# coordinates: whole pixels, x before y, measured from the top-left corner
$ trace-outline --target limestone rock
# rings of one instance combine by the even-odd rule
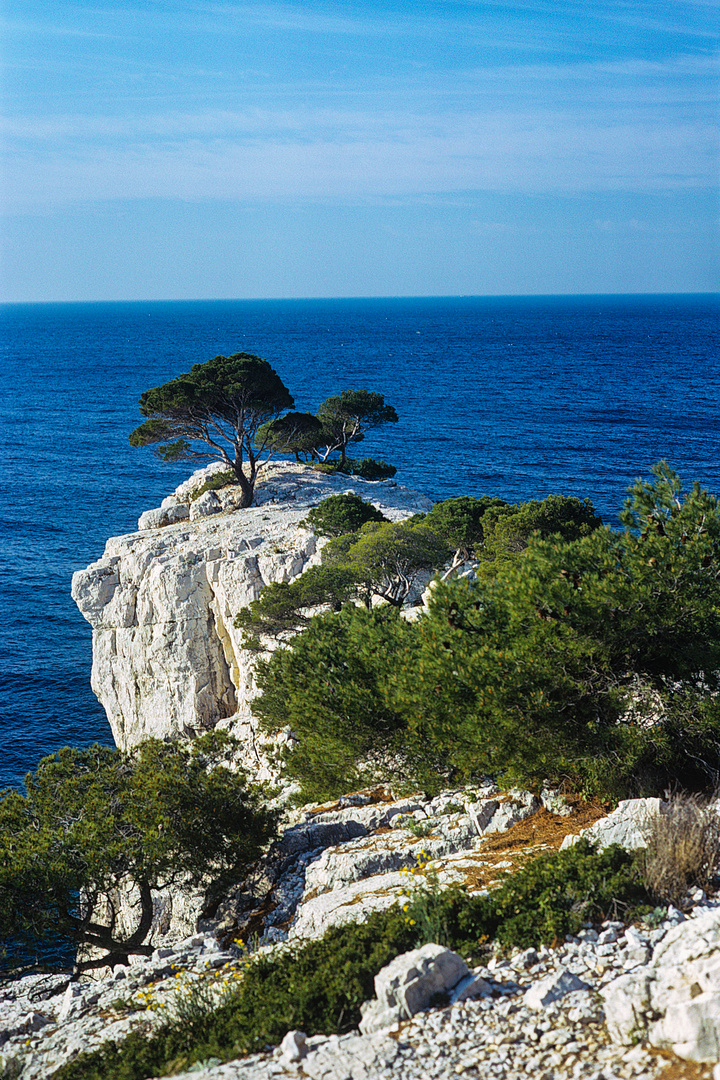
[[[284,1037],[279,1047],[279,1052],[278,1056],[281,1064],[286,1065],[291,1063],[300,1061],[306,1052],[306,1045],[307,1037],[304,1032],[294,1030],[287,1033]]]
[[[245,742],[248,765],[259,778],[272,778],[248,705],[256,691],[253,673],[254,655],[242,648],[242,633],[232,625],[236,612],[256,598],[269,582],[290,581],[319,559],[320,543],[302,523],[309,509],[330,495],[352,490],[378,507],[392,520],[401,520],[432,505],[424,496],[403,487],[321,474],[307,466],[281,462],[268,465],[256,494],[256,505],[246,510],[232,510],[239,489],[233,487],[203,494],[188,507],[191,493],[224,467],[221,462],[202,470],[178,487],[165,505],[142,516],[140,532],[109,539],[103,557],[73,577],[72,596],[93,628],[92,687],[105,709],[118,747],[127,748],[148,737],[192,737],[221,723]],[[191,520],[168,522],[189,513]]]
[[[647,1038],[651,1045],[669,1050],[688,1060],[701,1062],[714,1061],[720,1057],[720,908],[711,908],[670,928],[656,947],[651,961],[634,972],[609,982],[603,990],[609,1034],[615,1041],[628,1045],[640,1038]]]
[[[601,850],[613,844],[618,844],[631,851],[647,847],[648,832],[653,822],[662,811],[665,804],[658,798],[622,800],[613,812],[583,831],[582,836],[592,842]],[[561,846],[561,850],[566,848],[577,842],[578,836],[566,836]]]
[[[504,831],[535,813],[540,809],[541,803],[538,797],[530,792],[512,790],[504,801],[500,802],[491,819],[482,831],[483,835]]]
[[[362,1007],[361,1032],[366,1033],[386,1027],[402,1019],[408,1019],[427,1006],[436,994],[445,994],[469,974],[467,966],[460,956],[448,949],[432,943],[398,956],[375,976],[376,1001],[367,1002]]]
[[[186,520],[190,515],[190,508],[186,503],[180,502],[175,497],[169,497],[164,500],[160,508],[145,511],[138,520],[138,531],[144,531],[162,527]]]
[[[532,1009],[541,1009],[570,993],[589,989],[589,985],[569,971],[563,970],[538,981],[525,994],[525,1004]]]
[[[647,1013],[650,1003],[649,989],[650,979],[647,972],[641,972],[621,976],[609,983],[601,992],[604,1000],[606,1021],[610,1036],[613,1041],[625,1045],[632,1045],[645,1032],[647,1025]]]
[[[653,1046],[671,1049],[677,1056],[693,1062],[716,1062],[720,1057],[720,992],[708,991],[688,1000],[676,1001],[669,1006],[662,1020],[650,1028],[649,1040]]]
[[[191,503],[189,514],[190,520],[193,521],[215,514],[222,512],[223,507],[220,499],[215,491],[210,490],[205,492]]]

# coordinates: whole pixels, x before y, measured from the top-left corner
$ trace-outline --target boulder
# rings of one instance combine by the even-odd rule
[[[511,790],[505,800],[500,802],[488,823],[482,830],[482,835],[505,831],[538,811],[542,805],[540,799],[530,791]]]
[[[191,522],[215,514],[221,513],[223,508],[219,497],[215,491],[210,490],[205,492],[191,503],[189,515]]]
[[[632,973],[611,981],[602,991],[609,1034],[614,1041],[628,1045],[644,1037],[652,1046],[672,1052],[687,1060],[699,1062],[717,1061],[720,1056],[720,908],[707,910],[669,929],[657,946],[651,961]]]
[[[664,1017],[650,1028],[649,1039],[651,1045],[672,1050],[679,1057],[694,1062],[717,1062],[720,1058],[720,992],[708,991],[688,1000],[676,1001],[669,1005]]]
[[[163,500],[160,508],[145,511],[138,520],[138,531],[145,531],[163,527],[189,519],[190,509],[188,505],[171,498]]]
[[[447,994],[462,980],[470,974],[466,964],[459,955],[444,947],[432,943],[398,956],[381,970],[375,978],[376,1000],[364,1003],[361,1007],[362,1018],[359,1029],[365,1034],[390,1026],[398,1021],[408,1019],[421,1010],[427,1008],[433,998],[440,994]]]
[[[604,1002],[606,1022],[609,1035],[613,1041],[626,1045],[632,1045],[645,1034],[647,1026],[647,1016],[650,1005],[650,978],[647,971],[620,976],[604,987],[601,993]]]

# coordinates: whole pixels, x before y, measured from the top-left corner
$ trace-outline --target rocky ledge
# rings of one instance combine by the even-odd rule
[[[192,737],[219,724],[233,732],[247,748],[246,764],[259,779],[272,777],[258,748],[249,702],[254,695],[253,656],[242,648],[241,633],[232,626],[236,612],[257,598],[267,583],[290,581],[318,560],[321,543],[302,523],[309,509],[330,495],[354,492],[380,509],[391,521],[401,520],[433,506],[425,496],[389,481],[369,483],[354,477],[325,475],[305,465],[282,462],[265,467],[252,509],[237,509],[239,488],[232,486],[194,496],[224,466],[216,464],[195,473],[157,508],[141,515],[136,533],[109,539],[103,557],[73,577],[72,596],[93,629],[92,688],[106,711],[116,744],[124,750],[149,737]]]
[[[264,1080],[269,1077],[306,1076],[324,1080],[365,1080],[534,1075],[548,1080],[638,1078],[656,1079],[668,1063],[668,1052],[699,1064],[693,1077],[708,1076],[720,1053],[720,906],[697,891],[687,914],[669,908],[657,927],[636,927],[613,921],[585,929],[556,948],[525,949],[469,971],[460,957],[434,944],[397,958],[376,977],[376,998],[364,1006],[361,1030],[339,1037],[309,1037],[292,1031],[276,1049],[235,1062],[208,1061],[184,1075],[201,1080]],[[430,854],[440,882],[463,881],[471,891],[481,891],[528,851],[559,847],[565,838],[587,831],[601,847],[624,837],[633,846],[641,845],[650,820],[664,809],[657,800],[632,800],[604,819],[598,812],[564,805],[554,793],[501,792],[490,787],[447,792],[435,799],[393,799],[382,789],[360,793],[331,806],[307,808],[288,827],[254,883],[229,901],[217,924],[178,941],[162,941],[152,956],[115,969],[110,977],[68,984],[61,977],[28,976],[0,989],[0,1068],[16,1061],[22,1080],[42,1080],[81,1050],[92,1050],[109,1039],[121,1042],[131,1031],[151,1032],[177,1009],[180,996],[194,993],[207,1002],[221,1002],[241,975],[248,956],[232,944],[239,927],[254,925],[257,950],[283,950],[285,939],[304,940],[361,912],[392,903],[423,879],[402,874]],[[431,997],[445,993],[447,1006],[430,1009]]]

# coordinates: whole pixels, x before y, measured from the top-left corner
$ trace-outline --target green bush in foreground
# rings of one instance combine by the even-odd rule
[[[277,813],[266,808],[264,790],[248,782],[245,774],[230,768],[238,743],[223,733],[213,731],[189,744],[149,740],[127,752],[95,745],[81,751],[67,747],[43,759],[36,770],[25,777],[26,795],[12,789],[0,790],[0,936],[20,939],[31,948],[51,934],[75,946],[92,946],[102,954],[77,962],[77,971],[127,961],[130,953],[150,955],[154,948],[146,943],[153,921],[152,890],[176,884],[217,887],[240,878],[274,835]],[[124,930],[117,917],[115,890],[130,882],[137,891],[135,927]]]
[[[279,953],[258,957],[248,968],[235,1000],[196,1022],[169,1025],[148,1039],[134,1033],[122,1045],[109,1044],[94,1053],[83,1054],[57,1071],[53,1080],[139,1080],[158,1075],[168,1075],[213,1056],[225,1061],[279,1042],[288,1030],[299,1029],[311,1034],[344,1033],[359,1024],[361,1003],[374,995],[373,980],[378,971],[397,955],[435,939],[459,951],[470,960],[478,958],[487,939],[495,938],[507,947],[549,943],[579,929],[583,922],[619,915],[629,918],[651,900],[631,855],[616,846],[598,854],[583,840],[574,847],[560,853],[541,856],[507,879],[490,897],[470,897],[458,887],[444,891],[417,888],[409,905],[374,914],[365,923],[333,928],[320,940],[286,948]]]

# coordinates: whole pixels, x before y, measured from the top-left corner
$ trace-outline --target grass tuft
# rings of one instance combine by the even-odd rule
[[[665,811],[655,818],[648,839],[648,847],[641,857],[642,872],[649,889],[659,899],[679,905],[690,888],[699,887],[707,892],[720,862],[720,819],[713,803],[696,795],[677,794],[671,798]]]

